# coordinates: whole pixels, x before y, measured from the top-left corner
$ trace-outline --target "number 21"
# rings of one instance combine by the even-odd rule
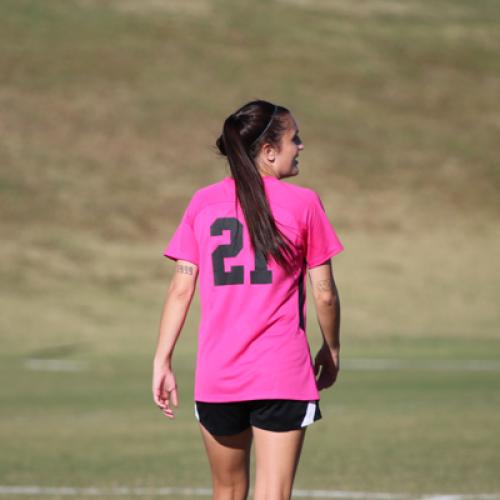
[[[243,226],[237,218],[231,217],[224,217],[215,219],[210,228],[211,236],[220,236],[224,230],[230,230],[230,243],[219,245],[212,253],[212,260],[214,276],[214,282],[215,286],[240,284],[244,284],[244,266],[240,265],[231,266],[231,270],[226,272],[224,268],[224,257],[235,257],[242,249],[243,245]],[[255,252],[255,261],[254,268],[250,273],[250,282],[253,284],[268,284],[272,283],[272,271],[267,269],[267,265],[264,255],[260,252]]]

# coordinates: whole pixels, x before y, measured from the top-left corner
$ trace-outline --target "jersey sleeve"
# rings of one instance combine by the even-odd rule
[[[181,219],[181,220],[174,233],[164,250],[163,255],[172,260],[185,260],[199,266],[199,255],[198,244],[194,230],[193,207],[193,199],[191,199]]]
[[[312,202],[309,208],[307,220],[306,237],[306,259],[307,269],[321,264],[333,256],[341,252],[344,248],[327,216],[319,195],[315,192],[313,192]]]

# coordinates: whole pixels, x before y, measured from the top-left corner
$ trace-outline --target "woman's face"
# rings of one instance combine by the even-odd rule
[[[271,146],[264,146],[261,152],[264,165],[262,169],[265,174],[269,174],[279,178],[294,176],[298,175],[299,171],[298,162],[299,152],[305,148],[298,134],[299,132],[297,123],[291,114],[284,119],[287,126],[286,130],[282,136],[278,149]]]

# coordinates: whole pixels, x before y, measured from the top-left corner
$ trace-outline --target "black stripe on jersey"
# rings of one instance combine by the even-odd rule
[[[304,276],[305,278],[304,267],[299,276],[298,287],[298,297],[299,319],[299,325],[305,332],[304,311],[305,296],[304,283]]]

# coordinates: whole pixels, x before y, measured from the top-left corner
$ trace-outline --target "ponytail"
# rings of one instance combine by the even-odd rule
[[[292,272],[292,262],[295,255],[292,241],[278,229],[272,213],[266,195],[263,180],[253,159],[264,140],[277,144],[284,130],[280,120],[276,119],[278,115],[288,113],[287,109],[262,101],[255,101],[244,106],[225,120],[222,135],[217,139],[216,144],[221,154],[227,157],[232,175],[235,182],[236,194],[242,208],[253,248],[255,253],[262,253],[267,263],[269,255],[288,272]],[[266,127],[261,127],[264,122]]]

